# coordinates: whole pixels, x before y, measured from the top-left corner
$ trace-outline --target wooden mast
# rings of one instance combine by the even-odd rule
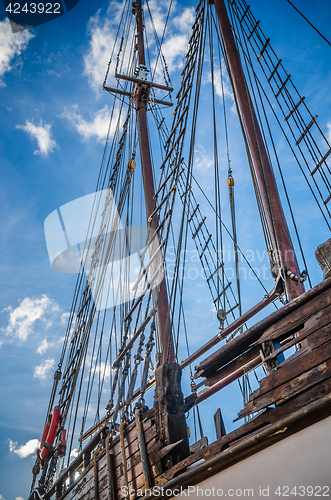
[[[145,199],[147,222],[155,207],[154,193],[155,194],[148,132],[147,115],[147,107],[149,87],[139,82],[134,99],[137,113],[139,133],[139,140],[141,161]],[[168,312],[168,300],[165,280],[163,279],[161,283],[157,299],[157,311],[161,349],[162,351],[162,363],[174,362],[175,358],[173,340],[172,340],[170,320]],[[140,71],[144,71],[145,65],[145,59],[141,0],[136,0],[134,5],[137,24],[137,46],[139,67]],[[155,216],[150,223],[150,227],[155,230],[157,226],[157,220]]]
[[[293,245],[284,214],[272,167],[269,161],[266,149],[244,74],[239,54],[225,5],[224,0],[214,0],[215,7],[228,65],[232,87],[237,99],[245,129],[254,169],[260,190],[274,248],[278,255],[279,265],[285,268],[296,276],[301,277]],[[287,276],[285,282],[286,293],[289,301],[305,292],[303,284],[292,280]]]
[[[175,361],[174,346],[171,332],[168,308],[167,291],[164,278],[161,283],[158,297],[157,308],[161,349],[162,353],[161,364],[156,368],[155,375],[156,385],[154,398],[155,420],[157,431],[159,438],[164,444],[169,445],[176,443],[176,447],[164,460],[164,467],[169,468],[189,455],[189,444],[184,407],[184,399],[181,386],[182,367]],[[147,221],[154,209],[154,187],[147,122],[147,105],[149,88],[142,83],[138,85],[134,100],[137,111],[141,160],[145,198]],[[137,23],[137,44],[139,68],[142,73],[146,71],[143,34],[143,24],[141,0],[136,0],[134,6]],[[155,230],[157,222],[153,217],[150,227]]]

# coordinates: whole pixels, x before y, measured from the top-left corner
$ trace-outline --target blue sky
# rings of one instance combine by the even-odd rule
[[[0,209],[1,286],[0,291],[0,500],[26,500],[29,491],[36,440],[40,439],[53,375],[59,355],[76,276],[56,273],[49,263],[43,229],[44,220],[57,207],[94,191],[108,125],[110,97],[101,90],[114,35],[112,9],[107,2],[80,0],[78,6],[57,20],[28,31],[12,34],[2,4],[0,12]],[[285,0],[274,2],[252,0],[251,7],[276,51],[314,114],[319,114],[319,123],[325,134],[331,137],[330,91],[331,85],[331,49],[305,22]],[[306,190],[301,176],[284,157],[287,178],[293,191],[297,218],[302,228],[302,239],[310,261],[313,284],[323,277],[313,259],[314,248],[329,237],[328,230],[321,220]],[[239,242],[245,251],[257,248],[257,241],[263,241],[257,236],[256,207],[246,201],[251,198],[250,181],[239,132],[235,127],[236,115],[229,112],[232,137],[233,169],[237,184],[238,216],[245,213],[247,217],[239,228]],[[191,4],[178,1],[174,8],[176,19],[171,25],[172,37],[167,38],[165,52],[176,93],[187,34],[185,20],[189,17]],[[299,5],[304,14],[330,39],[330,24],[331,6],[327,2],[302,0]],[[212,196],[208,168],[211,158],[201,130],[197,145],[196,174],[207,194]],[[199,331],[195,325],[199,320],[199,310],[192,308],[190,320],[194,345],[199,346]],[[243,301],[245,310],[262,296],[253,282],[250,288],[255,291]],[[215,404],[232,398],[231,393],[224,391]],[[215,335],[215,318],[208,323],[211,336]],[[210,308],[210,299],[203,296],[200,300]],[[277,144],[281,150],[284,143],[279,135]],[[210,421],[209,401],[204,408]],[[162,30],[162,15],[156,17]],[[273,288],[270,277],[265,287]],[[231,101],[230,94],[227,98],[230,111]],[[170,127],[171,116],[168,112],[167,119]],[[231,411],[239,405],[232,403]],[[225,419],[230,422],[230,412]]]

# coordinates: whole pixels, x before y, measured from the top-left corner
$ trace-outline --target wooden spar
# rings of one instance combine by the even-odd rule
[[[145,198],[146,212],[147,221],[154,209],[154,194],[155,194],[150,151],[147,122],[147,106],[149,89],[139,82],[134,99],[137,112],[139,132],[140,151]],[[165,280],[163,279],[161,283],[157,300],[157,312],[160,340],[163,352],[163,362],[174,362],[175,356],[173,342],[171,334],[170,321],[168,314],[168,300]],[[145,66],[145,61],[142,11],[141,0],[136,0],[135,7],[137,26],[137,43],[139,66]],[[150,222],[150,227],[155,231],[157,226],[157,217]]]
[[[144,438],[143,429],[140,418],[141,418],[141,411],[138,409],[136,409],[135,414],[135,418],[138,436],[139,449],[141,461],[143,466],[143,470],[145,485],[145,489],[149,489],[151,485],[148,460],[146,450],[145,442]]]
[[[225,5],[223,0],[215,0],[214,2],[230,74],[232,87],[238,103],[243,122],[262,199],[274,248],[278,254],[281,265],[289,270],[297,276],[300,276],[299,268],[283,210],[271,164],[270,164],[260,129],[253,106],[244,74],[235,40]],[[289,301],[305,292],[303,284],[287,278],[286,283],[286,290]]]
[[[223,367],[233,360],[247,351],[253,343],[260,339],[264,332],[281,320],[286,324],[287,322],[286,317],[288,318],[292,312],[295,312],[296,316],[303,317],[305,311],[309,313],[321,307],[321,294],[330,295],[331,280],[328,279],[287,304],[251,327],[243,333],[231,341],[227,343],[217,351],[211,354],[208,358],[204,359],[196,369],[196,373],[194,378],[202,377],[207,377]]]
[[[232,323],[200,348],[191,355],[181,363],[182,368],[184,368],[190,364],[222,340],[228,335],[233,332],[239,327],[254,316],[268,305],[276,300],[283,292],[282,284],[282,280],[278,278],[275,285],[273,289],[269,294],[264,297],[262,301],[257,304]]]
[[[115,74],[115,77],[121,79],[128,81],[131,81],[135,83],[147,85],[150,87],[152,87],[171,92],[174,90],[172,87],[170,87],[158,84],[157,83],[148,81],[133,77],[127,75]]]
[[[197,398],[194,405],[197,405],[234,381],[238,379],[250,371],[262,364],[262,360],[260,354],[248,363],[242,366],[218,381],[214,384],[204,389],[197,394]]]

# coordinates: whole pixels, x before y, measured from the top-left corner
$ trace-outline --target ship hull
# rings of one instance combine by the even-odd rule
[[[285,361],[269,371],[268,375],[260,381],[260,387],[250,395],[250,400],[239,414],[240,418],[251,415],[251,419],[230,433],[218,436],[216,441],[200,449],[196,445],[183,460],[180,450],[183,439],[168,444],[158,421],[166,409],[157,405],[125,425],[117,436],[110,437],[106,421],[79,455],[58,478],[44,497],[71,500],[118,500],[125,498],[132,500],[141,497],[151,500],[163,495],[168,498],[188,495],[193,498],[226,496],[260,498],[264,496],[277,499],[284,496],[313,497],[329,497],[331,484],[330,464],[331,458],[331,277],[252,327],[237,339],[226,344],[203,365],[207,383],[219,379],[230,367],[250,355],[251,350],[271,339],[277,342],[280,351],[301,341],[302,347]],[[274,360],[278,350],[268,356]]]
[[[293,497],[299,496],[304,498],[322,496],[327,497],[331,496],[331,476],[330,472],[331,454],[330,444],[331,440],[331,416],[320,421],[270,446],[224,470],[196,484],[188,487],[186,494],[193,500],[203,497],[243,497],[258,498],[267,497],[275,499],[285,496]],[[277,432],[287,432],[285,428]]]

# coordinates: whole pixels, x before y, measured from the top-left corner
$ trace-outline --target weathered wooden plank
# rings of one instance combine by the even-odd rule
[[[151,465],[154,465],[158,461],[157,454],[161,449],[161,445],[160,441],[155,438],[147,444],[150,444],[147,448],[148,457]],[[138,447],[135,452],[129,456],[127,456],[127,469],[130,469],[140,461],[140,453]],[[122,463],[120,455],[118,455],[118,459],[115,464],[115,469],[122,466]]]
[[[101,480],[106,477],[108,477],[108,473],[107,466],[108,465],[107,460],[107,455],[106,453],[102,453],[102,455],[98,457],[98,474],[99,480]]]
[[[316,329],[319,328],[318,322],[322,322],[320,326],[323,326],[331,321],[331,291],[328,290],[320,296],[309,302],[297,310],[288,315],[268,328],[259,339],[258,343],[261,343],[267,340],[272,340],[280,337],[293,330],[293,331],[303,323],[308,322],[311,317],[312,323],[308,324],[311,328],[315,321]],[[305,323],[304,329],[308,326]],[[302,331],[300,331],[300,338]]]
[[[331,359],[328,359],[326,362],[322,363],[308,371],[293,379],[284,385],[282,385],[267,393],[260,397],[249,402],[243,410],[239,412],[238,416],[241,417],[260,410],[275,403],[278,405],[313,386],[330,377],[331,371]]]
[[[320,309],[318,298],[325,292],[330,296],[330,292],[328,291],[331,287],[331,279],[327,279],[315,287],[298,297],[294,299],[283,307],[259,322],[209,356],[201,362],[198,368],[199,374],[201,376],[207,377],[228,363],[248,350],[251,344],[257,341],[267,328],[273,325],[284,317],[288,316],[291,312],[303,307],[307,304],[309,309],[309,303],[316,299],[315,304],[315,311]]]
[[[94,473],[92,468],[87,476],[84,481],[79,482],[77,486],[75,487],[65,495],[66,500],[76,500],[85,499],[85,498],[89,500],[94,498]]]
[[[99,479],[98,488],[98,498],[100,498],[100,493],[105,490],[108,491],[108,480],[106,476],[103,476],[105,477]]]
[[[109,496],[108,489],[104,489],[106,490],[101,491],[99,495],[99,500],[109,500]]]
[[[276,388],[294,378],[302,374],[302,373],[327,360],[331,357],[331,343],[329,342],[315,349],[296,359],[289,363],[290,357],[287,363],[283,365],[281,364],[278,369],[272,372],[266,377],[260,381],[260,388],[253,392],[250,396],[250,401],[254,400],[266,393]]]
[[[331,393],[331,378],[328,379],[287,401],[280,406],[268,410],[250,420],[237,429],[227,434],[198,452],[195,453],[166,471],[155,479],[155,484],[161,486],[172,479],[179,474],[190,465],[202,459],[207,460],[216,455],[225,449],[231,444],[247,436],[252,435],[268,425],[274,423],[309,404],[319,399],[326,394]],[[329,414],[330,410],[326,412]]]
[[[94,483],[94,467],[92,466],[79,483],[75,487],[72,491],[68,492],[65,498],[68,500],[77,500],[95,498]],[[139,450],[128,458],[128,478],[130,488],[138,489],[144,487],[144,481],[142,465],[140,459]],[[98,499],[108,498],[107,454],[103,450],[97,457],[98,483]],[[115,488],[119,492],[121,487],[124,486],[123,470],[123,465],[120,460],[121,455],[118,455],[118,465],[114,471],[114,478],[118,483]],[[154,452],[161,447],[161,443],[154,438],[148,445],[150,453],[147,458],[152,457]],[[151,471],[153,478],[163,472],[161,463],[157,461],[151,465]],[[157,457],[157,452],[154,456]]]
[[[80,483],[70,492],[65,496],[66,500],[70,500],[95,499],[94,478],[94,469],[92,468],[89,473],[84,482]],[[108,487],[108,483],[106,461],[106,456],[104,453],[99,461],[97,461],[98,467],[98,498],[102,500],[102,498],[107,498]],[[128,472],[129,487],[134,489],[141,488],[144,484],[141,461],[137,465]],[[114,476],[118,482],[115,490],[120,491],[121,486],[125,486],[123,475],[114,474]]]
[[[129,434],[129,439],[127,440],[126,435],[124,439],[125,443],[125,447],[126,457],[128,457],[137,451],[138,447],[138,436],[135,428]],[[148,425],[144,431],[146,445],[156,437],[157,433],[155,423]],[[115,457],[122,453],[121,444],[120,442],[116,442],[116,443],[112,448]],[[133,432],[135,429],[135,433]]]
[[[245,353],[216,372],[211,375],[207,377],[205,384],[207,386],[211,386],[223,378],[224,378],[235,371],[240,368],[254,359],[259,355],[260,351],[260,346],[256,346]]]
[[[301,341],[307,338],[308,340],[308,344],[312,350],[320,345],[328,342],[331,338],[331,324],[327,322],[329,322],[328,318],[322,317],[322,311],[310,318],[306,321],[304,329],[300,331],[300,336],[287,343],[287,344],[276,350],[271,354],[265,358],[265,361],[272,359],[281,353],[292,347]],[[331,306],[330,309],[331,312]]]
[[[144,477],[142,471],[141,474],[136,476],[131,480],[129,482],[129,488],[136,490],[140,489],[144,489],[145,484],[144,483]],[[122,475],[118,480],[118,492],[120,492],[123,487],[125,487],[124,477]]]
[[[204,457],[205,461],[214,456],[233,442],[240,439],[244,436],[250,435],[270,423],[275,422],[302,407],[319,398],[323,395],[331,392],[331,377],[323,382],[277,407],[269,410],[260,415],[229,434],[179,463],[156,479],[155,484],[162,485],[179,473],[189,465]],[[144,482],[143,473],[129,486],[136,489],[143,488]],[[84,494],[76,497],[70,496],[71,499],[78,500],[84,499],[88,500],[94,498],[89,491]],[[104,500],[107,498],[106,493],[106,488],[100,488],[100,500]],[[125,485],[122,479],[117,485],[117,491],[120,492],[120,488]],[[102,453],[100,461],[103,460],[104,455]],[[86,486],[86,477],[84,477],[85,483]],[[119,500],[122,497],[118,495]],[[68,495],[65,500],[69,499]]]
[[[218,408],[218,409],[214,415],[214,420],[215,424],[216,434],[217,439],[219,439],[225,435],[227,433],[226,432],[223,419],[220,408]]]
[[[128,481],[131,482],[133,481],[135,477],[137,477],[141,474],[143,473],[143,466],[141,460],[139,459],[140,460],[136,460],[130,464],[130,469],[127,469]],[[120,464],[118,468],[117,466],[114,472],[114,477],[118,480],[120,481],[123,475],[123,464]],[[160,472],[159,465],[160,464],[156,463],[154,464],[150,464],[150,467],[153,477],[156,477]]]

